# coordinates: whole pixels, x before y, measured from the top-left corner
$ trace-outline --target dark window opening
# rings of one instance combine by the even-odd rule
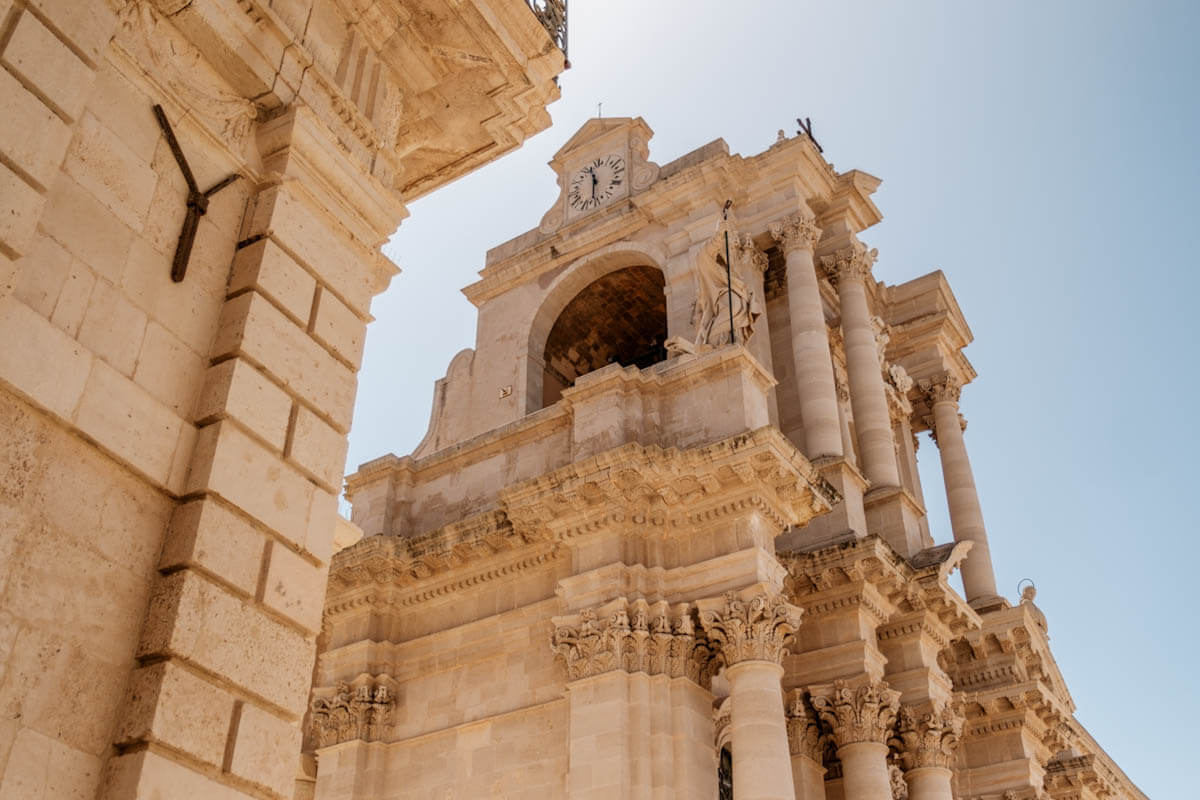
[[[733,800],[733,787],[732,756],[729,747],[724,747],[720,750],[718,768],[718,778],[719,800]]]
[[[645,368],[666,359],[667,320],[663,273],[655,267],[639,266],[625,268],[609,273],[588,285],[568,303],[551,328],[544,353],[543,408],[558,401],[563,390],[573,385],[576,378],[612,363]]]

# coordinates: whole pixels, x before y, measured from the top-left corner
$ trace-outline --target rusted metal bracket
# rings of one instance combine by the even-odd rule
[[[188,187],[187,208],[172,264],[171,279],[175,282],[182,282],[185,276],[200,219],[207,211],[209,199],[221,190],[242,176],[235,173],[226,177],[204,192],[200,191],[177,139],[162,107],[155,103],[153,109],[159,124]]]

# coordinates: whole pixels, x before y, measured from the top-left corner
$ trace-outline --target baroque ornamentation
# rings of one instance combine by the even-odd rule
[[[851,247],[840,249],[832,255],[823,256],[820,261],[827,274],[835,283],[843,279],[859,280],[864,281],[870,277],[872,267],[878,256],[878,249],[869,249],[860,242],[855,242]]]
[[[782,596],[761,591],[744,600],[737,592],[726,592],[720,601],[710,601],[707,608],[702,607],[700,613],[701,624],[718,651],[719,660],[728,667],[749,660],[769,661],[778,664],[782,662],[783,654],[800,623],[801,609],[787,602]]]
[[[833,737],[838,746],[864,742],[887,743],[899,709],[900,692],[888,688],[888,683],[881,681],[868,683],[852,689],[846,681],[839,680],[823,691],[813,691],[812,704],[822,720],[832,731]]]
[[[376,741],[386,736],[395,702],[394,697],[385,684],[352,686],[342,681],[332,696],[315,697],[311,704],[311,729],[318,748],[353,740]]]
[[[636,134],[631,137],[630,143],[633,159],[632,167],[630,173],[630,183],[631,191],[635,192],[644,190],[657,181],[660,170],[659,164],[648,161],[649,153],[648,142],[642,134]]]
[[[718,750],[730,744],[731,707],[732,701],[731,697],[726,697],[714,705],[713,712],[715,743]]]
[[[891,793],[893,800],[908,800],[908,786],[901,768],[892,762],[888,767]]]
[[[192,110],[223,125],[222,134],[239,144],[246,136],[258,116],[258,107],[246,98],[213,85],[203,85],[196,76],[202,74],[203,56],[195,46],[169,34],[170,23],[163,23],[159,8],[171,8],[174,4],[160,2],[156,4],[148,0],[131,0],[120,12],[121,26],[133,35],[140,61],[154,66],[154,78],[162,82]],[[185,6],[180,5],[167,13],[176,13]]]
[[[898,364],[890,364],[888,370],[892,383],[898,391],[904,394],[911,390],[914,384],[913,380],[908,374],[904,367]]]
[[[925,393],[930,406],[940,402],[952,402],[957,404],[960,398],[962,385],[956,378],[948,373],[944,373],[937,377],[920,381],[919,388]]]
[[[731,261],[741,245],[741,237],[726,220],[720,220],[714,234],[699,250],[696,267],[697,297],[692,322],[697,324],[696,348],[717,347],[730,343],[730,315],[738,343],[745,345],[753,334],[755,322],[763,311],[761,302],[752,289],[739,274],[740,270],[726,270],[726,233],[729,237],[729,256]]]
[[[673,615],[665,602],[650,604],[641,598],[632,602],[621,601],[602,618],[595,609],[585,609],[572,617],[557,618],[551,644],[552,651],[565,663],[569,682],[615,670],[688,678],[702,686],[707,686],[711,680],[714,665],[711,650],[702,637],[697,637],[690,609],[684,604]]]
[[[765,273],[769,264],[769,260],[767,254],[756,247],[753,241],[753,237],[748,233],[743,233],[735,238],[731,236],[731,249],[736,248],[736,260],[743,268],[745,272],[754,275]]]
[[[818,715],[812,707],[805,691],[797,689],[790,692],[785,699],[785,709],[790,753],[794,756],[802,755],[821,765],[827,737],[822,731]]]
[[[947,703],[927,713],[919,713],[907,706],[900,709],[896,737],[890,742],[898,751],[905,770],[928,767],[950,768],[953,763],[955,750],[961,737],[965,718],[952,706]]]
[[[785,255],[790,252],[797,249],[804,249],[813,250],[822,233],[821,229],[815,225],[815,219],[803,217],[797,213],[769,225],[769,231]]]

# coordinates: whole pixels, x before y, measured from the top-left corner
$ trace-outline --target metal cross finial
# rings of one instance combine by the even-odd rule
[[[796,121],[801,130],[797,133],[802,133],[807,136],[817,149],[819,153],[823,153],[823,149],[812,134],[812,126],[810,118],[806,117],[802,120],[798,117]]]
[[[209,198],[242,176],[236,173],[228,176],[204,192],[200,191],[164,111],[160,105],[154,104],[153,109],[160,126],[188,187],[187,208],[172,264],[171,277],[174,282],[181,282],[185,276],[200,219],[207,211]]]

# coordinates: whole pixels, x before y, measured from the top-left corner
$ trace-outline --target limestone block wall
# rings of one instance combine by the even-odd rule
[[[424,54],[426,36],[476,37],[490,49],[496,69],[525,76],[520,100],[458,80],[461,66],[426,71],[410,52],[408,64],[424,81],[419,91],[455,97],[454,114],[494,117],[492,126],[448,125],[497,140],[469,163],[405,163],[395,148],[401,117],[397,64],[381,63],[381,41],[394,34],[403,10],[332,0],[174,2],[168,0],[1,0],[0,5],[0,457],[0,706],[0,798],[291,797],[309,689],[346,446],[370,302],[397,270],[378,251],[405,213],[397,188],[400,172],[427,192],[517,144],[543,126],[562,57],[526,4],[513,1],[457,7],[450,25],[424,15],[406,30],[406,46]],[[201,191],[232,175],[236,180],[208,199],[182,281],[171,280],[172,261],[188,202],[188,185],[151,109],[161,105]],[[419,126],[408,146],[454,160],[455,142],[428,142],[437,129]]]

